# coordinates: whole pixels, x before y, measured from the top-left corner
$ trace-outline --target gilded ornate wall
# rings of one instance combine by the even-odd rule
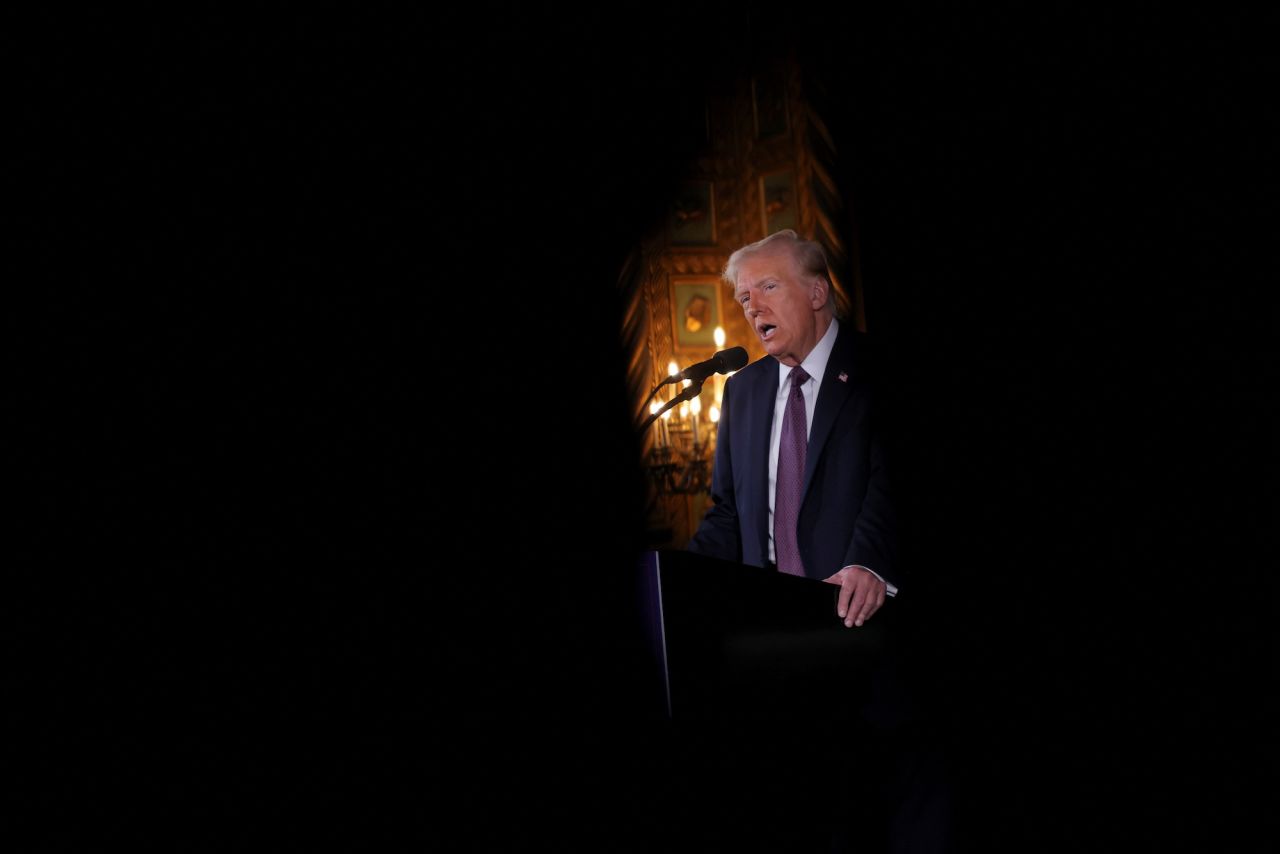
[[[694,129],[703,142],[672,198],[667,216],[636,247],[618,282],[627,308],[622,336],[630,354],[629,379],[639,424],[648,413],[646,401],[673,363],[682,368],[712,356],[718,349],[709,336],[714,325],[723,327],[726,347],[745,346],[753,361],[766,355],[719,275],[732,250],[786,227],[825,245],[831,264],[840,315],[862,330],[865,326],[852,241],[842,225],[842,202],[830,172],[836,154],[831,136],[805,96],[803,75],[797,62],[782,58],[743,74],[707,93],[703,128]],[[692,415],[673,414],[665,427],[656,423],[646,432],[646,460],[651,474],[649,502],[650,548],[683,548],[710,500],[704,484],[714,452],[714,427],[710,418],[719,385],[712,379],[702,389],[697,448],[693,442]],[[668,384],[656,400],[667,401],[678,387]],[[687,477],[700,459],[702,480]]]

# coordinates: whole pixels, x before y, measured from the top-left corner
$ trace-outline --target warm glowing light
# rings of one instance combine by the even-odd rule
[[[709,409],[709,418],[712,423],[718,423],[720,416],[720,411],[718,407],[713,405]]]
[[[668,409],[662,413],[661,418],[664,421],[669,421],[673,414],[673,410]]]
[[[657,427],[659,444],[664,448],[668,446],[669,438],[665,421],[660,421]],[[662,407],[661,402],[655,401],[650,406],[651,415],[656,416]],[[670,416],[670,409],[662,414],[661,418],[664,419]]]
[[[719,349],[723,349],[725,344],[726,338],[725,333],[722,327],[717,326],[714,331],[713,335],[716,346]]]
[[[688,401],[683,401],[679,408],[680,419],[687,419],[689,416],[689,412],[690,406]]]
[[[680,369],[675,361],[670,361],[668,367],[668,371],[670,376],[676,375],[680,373]]]
[[[694,397],[689,403],[691,412],[696,416],[700,414],[702,407],[700,397]]]

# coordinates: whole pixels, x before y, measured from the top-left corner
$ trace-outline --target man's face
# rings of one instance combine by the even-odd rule
[[[828,287],[823,278],[802,274],[789,248],[783,246],[775,249],[755,252],[747,257],[739,264],[735,296],[749,323],[764,345],[765,350],[784,364],[793,367],[800,364],[820,339],[827,328],[825,307]]]

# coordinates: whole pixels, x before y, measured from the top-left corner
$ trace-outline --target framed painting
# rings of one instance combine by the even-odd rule
[[[783,229],[798,229],[796,184],[794,174],[789,171],[782,171],[761,176],[761,206],[762,225],[766,236]]]
[[[674,246],[713,246],[716,242],[714,207],[714,187],[711,181],[690,181],[683,184],[674,202],[669,223],[670,242]]]
[[[673,276],[671,280],[671,301],[673,316],[673,344],[677,352],[693,350],[710,350],[715,348],[714,331],[721,322],[721,293],[724,286],[718,276]]]

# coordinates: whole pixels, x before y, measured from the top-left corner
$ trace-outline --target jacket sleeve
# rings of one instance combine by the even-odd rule
[[[711,504],[686,549],[690,551],[734,562],[741,562],[742,554],[740,524],[734,486],[731,434],[732,430],[731,387],[733,381],[731,377],[725,387],[717,437],[717,447],[712,476]]]
[[[873,406],[870,420],[869,473],[867,488],[846,554],[844,564],[865,566],[896,587],[901,588],[902,584],[897,565],[897,517],[894,509],[890,478],[890,457],[882,431],[885,425],[884,412]]]

